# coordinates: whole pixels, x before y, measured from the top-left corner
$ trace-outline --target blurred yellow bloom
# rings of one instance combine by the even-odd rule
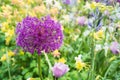
[[[55,57],[60,57],[60,52],[57,50],[56,50],[51,54]]]
[[[22,8],[21,7],[19,11],[20,15],[26,14],[26,12],[27,14],[26,9]]]
[[[58,62],[65,63],[66,62],[65,57],[64,59],[63,57],[59,59]]]
[[[24,55],[24,51],[22,50],[21,49],[19,53],[21,54],[19,55]]]
[[[15,55],[15,53],[9,50],[7,53],[9,57],[11,57]]]
[[[7,9],[7,11],[12,10],[12,7],[9,5],[3,5],[1,8],[1,9],[6,11]]]
[[[9,5],[4,6],[4,5],[1,7],[2,11],[2,15],[5,17],[9,17],[11,15],[12,11],[12,7]]]
[[[93,9],[95,9],[98,4],[99,3],[93,2],[90,4],[90,7]]]
[[[35,16],[37,16],[35,12],[34,11],[30,11],[29,13],[28,11],[29,16],[37,17]]]
[[[91,9],[96,9],[97,8],[102,12],[104,12],[106,10],[110,11],[114,9],[113,8],[112,6],[107,6],[102,3],[100,3],[92,2],[90,5]]]
[[[1,58],[0,60],[3,61],[7,60],[6,59],[6,55],[4,54]]]
[[[6,41],[5,44],[8,45],[9,45],[10,41],[11,41],[11,37],[6,37],[5,40]]]
[[[9,28],[9,23],[7,22],[3,22],[2,25],[1,30],[2,32],[6,32]]]
[[[6,37],[10,36],[10,37],[14,35],[14,28],[12,29],[8,29],[6,33],[5,34]]]
[[[53,16],[57,15],[59,11],[58,12],[58,8],[54,8],[56,7],[50,9],[50,14]]]
[[[42,14],[46,14],[47,10],[44,4],[41,4],[41,6],[38,6],[34,7],[34,12],[38,13],[44,15]]]
[[[4,54],[1,58],[0,60],[3,61],[5,61],[7,59],[7,55],[10,57],[14,56],[16,54],[10,50],[6,53],[8,54]]]
[[[24,3],[24,1],[22,0],[11,0],[11,3],[18,6],[22,6]]]
[[[34,0],[27,0],[28,5],[29,4],[33,4],[34,2]]]
[[[80,71],[85,67],[85,63],[84,63],[81,61],[76,61],[75,65],[76,69],[78,69]]]
[[[104,37],[104,31],[102,30],[97,31],[99,32],[94,33],[93,37],[94,35],[94,39],[99,40],[103,39]]]
[[[8,29],[7,33],[6,31],[5,33],[5,37],[6,45],[9,45],[9,43],[12,38],[14,34],[14,29]]]

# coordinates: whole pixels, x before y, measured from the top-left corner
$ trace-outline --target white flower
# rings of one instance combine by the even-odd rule
[[[51,8],[49,7],[53,5],[53,0],[45,0],[46,5],[49,10]]]
[[[114,30],[114,28],[110,26],[108,28],[109,32],[111,32],[111,34]]]
[[[59,9],[62,9],[62,7],[60,3],[60,2],[54,0],[54,4],[53,7],[55,7]]]
[[[83,62],[82,61],[81,57],[82,59],[82,55],[80,55],[82,54],[78,55],[78,57],[75,57],[76,62],[79,61]]]
[[[69,15],[63,15],[64,22],[69,22],[70,20],[70,19]]]
[[[120,13],[116,13],[117,18],[120,19]]]
[[[90,33],[89,29],[88,31],[87,29],[83,34],[85,37],[89,35]]]
[[[109,48],[109,47],[108,43],[104,43],[104,45],[103,49],[108,50]]]
[[[85,7],[84,5],[84,9],[91,9],[90,4],[87,0]]]
[[[95,51],[103,50],[102,49],[102,45],[98,44],[95,46]]]

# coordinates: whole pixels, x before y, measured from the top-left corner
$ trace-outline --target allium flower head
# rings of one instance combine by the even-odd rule
[[[17,36],[16,41],[17,45],[23,48],[24,50],[29,52],[33,54],[35,51],[39,54],[42,52],[40,51],[45,51],[47,53],[53,51],[57,49],[61,46],[63,38],[63,34],[61,29],[61,25],[57,22],[56,22],[49,17],[51,16],[47,16],[43,18],[42,17],[40,21],[39,19],[35,17],[31,17],[29,16],[24,19],[23,20],[23,21],[17,24],[16,32]]]
[[[57,63],[53,66],[52,71],[54,76],[57,77],[57,78],[62,76],[69,71],[69,69],[68,65],[61,63]]]

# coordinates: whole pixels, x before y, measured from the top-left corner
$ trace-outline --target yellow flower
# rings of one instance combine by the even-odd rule
[[[114,9],[113,8],[112,6],[107,6],[102,3],[100,3],[92,2],[90,5],[91,9],[93,9],[93,10],[97,8],[102,12],[104,12],[106,10],[110,11]]]
[[[21,49],[19,53],[21,54],[19,55],[24,55],[24,51],[22,50]]]
[[[19,12],[20,14],[21,15],[26,14],[27,13],[25,9],[24,8],[20,8]]]
[[[5,34],[6,37],[10,36],[8,37],[10,37],[14,35],[14,28],[12,29],[8,29],[6,33]]]
[[[46,10],[47,12],[45,5],[43,4],[40,5],[42,6],[38,6],[34,7],[33,11],[34,9],[34,12],[39,13],[43,15],[44,14],[46,14]]]
[[[34,0],[27,0],[27,3],[30,4],[34,3]]]
[[[9,23],[7,22],[3,22],[2,25],[1,30],[2,32],[6,32],[9,28]]]
[[[59,59],[58,62],[65,63],[66,62],[65,57],[64,59],[63,57]]]
[[[12,10],[12,7],[9,5],[4,5],[0,8],[5,11],[8,10],[6,11]]]
[[[6,59],[6,55],[4,54],[1,58],[0,60],[3,61],[7,60]]]
[[[15,55],[15,53],[9,50],[7,53],[9,57],[11,57]]]
[[[81,61],[76,61],[75,65],[76,69],[78,69],[80,71],[85,67],[85,63],[84,63]]]
[[[11,3],[18,6],[22,6],[24,4],[23,0],[11,0]]]
[[[9,5],[4,6],[4,4],[1,8],[3,12],[2,13],[3,16],[8,18],[11,14],[12,12],[12,7]]]
[[[60,57],[60,52],[57,50],[56,50],[51,54],[55,57]]]
[[[8,54],[4,54],[1,58],[0,60],[3,61],[5,61],[7,59],[7,55],[10,57],[14,56],[16,54],[10,50],[6,53]]]
[[[94,35],[94,39],[99,40],[103,39],[104,38],[104,34],[103,30],[99,30],[98,32],[94,33],[93,37]]]
[[[29,14],[29,15],[34,17],[37,16],[35,12],[33,11],[27,13]]]
[[[8,45],[9,45],[11,38],[12,37],[6,37],[5,40],[5,44]]]
[[[50,10],[50,14],[54,16],[58,14],[58,8],[51,8]]]
[[[14,34],[14,29],[10,29],[6,32],[5,33],[5,37],[6,45],[9,45],[9,43],[11,40]]]
[[[93,9],[95,9],[98,4],[99,3],[93,2],[90,4],[90,7]]]

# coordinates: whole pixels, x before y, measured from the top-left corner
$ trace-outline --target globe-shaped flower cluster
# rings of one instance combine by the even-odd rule
[[[41,54],[41,51],[45,51],[47,53],[53,51],[57,49],[61,46],[63,39],[63,34],[60,23],[56,22],[53,20],[52,20],[50,16],[42,17],[44,18],[39,19],[35,17],[33,17],[27,16],[27,17],[22,20],[24,21],[22,21],[17,24],[16,30],[17,38],[16,36],[16,41],[17,45],[23,48],[24,50],[29,52],[33,54],[34,52],[38,52],[36,53]]]

